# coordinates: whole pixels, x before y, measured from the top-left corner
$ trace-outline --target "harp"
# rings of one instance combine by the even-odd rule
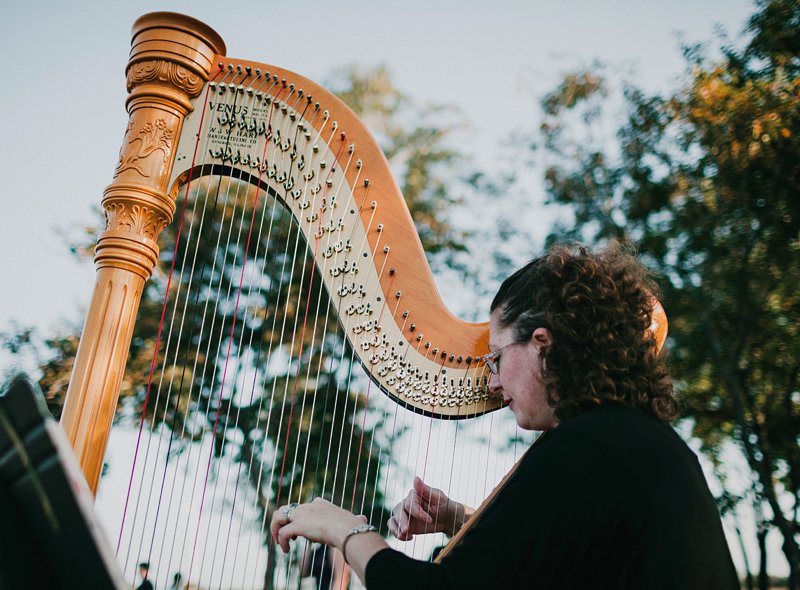
[[[385,532],[385,509],[404,494],[412,478],[399,464],[420,461],[419,474],[444,473],[436,485],[476,506],[516,458],[496,459],[490,442],[502,426],[492,412],[503,405],[487,391],[488,371],[475,359],[488,350],[488,324],[466,323],[451,314],[440,298],[407,207],[376,140],[344,103],[312,81],[281,68],[227,57],[224,42],[212,29],[191,17],[154,12],[135,21],[127,73],[129,119],[113,180],[101,199],[107,223],[95,246],[97,277],[61,420],[92,490],[97,491],[126,364],[133,351],[151,350],[150,361],[138,369],[141,416],[137,436],[120,443],[122,462],[131,464],[127,489],[114,492],[121,511],[116,553],[127,577],[133,579],[138,562],[149,561],[157,586],[166,586],[175,571],[202,587],[297,587],[301,574],[295,561],[284,561],[263,543],[270,512],[280,503],[323,495],[352,510],[367,514]],[[155,338],[146,341],[136,334],[136,319],[147,288],[162,292]],[[465,439],[464,419],[479,417],[482,439],[460,448],[453,439]],[[450,491],[457,472],[466,480],[467,496]],[[431,548],[412,545],[418,557],[427,557]],[[156,268],[160,281],[147,283]],[[518,436],[513,427],[502,438]],[[392,449],[403,461],[389,459]]]
[[[487,392],[488,373],[475,358],[487,351],[488,325],[463,322],[450,313],[439,297],[410,215],[378,144],[345,104],[310,80],[277,67],[226,58],[224,41],[205,24],[183,15],[153,12],[135,21],[127,73],[129,119],[114,177],[101,199],[107,224],[95,247],[97,277],[61,420],[92,490],[97,489],[142,295],[161,255],[164,299],[155,343],[133,342],[133,347],[153,347],[152,363],[142,374],[144,436],[129,444],[133,461],[131,481],[154,480],[157,493],[128,487],[121,530],[131,527],[137,540],[119,540],[127,575],[132,578],[137,561],[164,561],[146,537],[182,527],[164,513],[191,500],[189,510],[207,511],[218,493],[207,488],[162,496],[172,477],[143,465],[145,455],[174,452],[181,439],[209,446],[193,458],[204,485],[219,475],[217,462],[239,420],[256,420],[265,438],[238,459],[251,470],[228,487],[254,486],[263,521],[276,503],[323,494],[356,511],[371,513],[376,495],[382,497],[391,476],[380,463],[385,454],[367,421],[399,419],[393,412],[369,413],[379,397],[420,419],[456,420],[486,414],[502,405]],[[352,432],[334,432],[330,424],[323,429],[330,442],[315,484],[295,467],[309,448],[303,440],[314,428],[304,424],[323,403],[330,408],[322,420],[344,421]],[[226,571],[201,578],[200,527],[187,526],[184,538],[166,537],[162,545],[192,545],[191,554],[163,566],[159,579],[178,569],[203,585],[222,585]],[[349,369],[360,364],[367,376],[355,400],[346,391],[361,379]],[[271,580],[275,560],[257,564],[258,578]],[[151,525],[130,524],[143,502]],[[160,249],[158,241],[168,226],[172,242]],[[260,402],[241,415],[246,395]],[[359,481],[382,480],[359,493]],[[227,527],[225,545],[237,535]],[[253,309],[271,310],[256,318]]]

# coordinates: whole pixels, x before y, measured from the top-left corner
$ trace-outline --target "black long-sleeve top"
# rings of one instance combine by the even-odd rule
[[[529,450],[516,472],[456,548],[438,564],[414,560],[392,549],[385,549],[371,558],[365,571],[368,590],[414,589],[531,588],[541,589],[590,588],[706,590],[740,588],[722,528],[720,517],[696,457],[672,428],[646,412],[615,403],[607,403],[562,422]]]

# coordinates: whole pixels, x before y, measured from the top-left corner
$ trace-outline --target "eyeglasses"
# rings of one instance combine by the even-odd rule
[[[498,375],[500,366],[499,361],[501,353],[506,349],[514,345],[519,344],[519,342],[512,342],[488,354],[479,357],[487,366],[492,374]]]

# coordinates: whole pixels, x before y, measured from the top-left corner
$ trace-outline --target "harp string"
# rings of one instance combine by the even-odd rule
[[[297,386],[301,368],[301,362],[305,346],[305,334],[307,323],[307,315],[310,302],[310,298],[312,287],[313,273],[310,273],[310,281],[308,287],[308,293],[302,326],[301,326],[300,349],[297,358],[297,364],[291,397],[287,427],[278,485],[278,493],[276,501],[276,505],[280,504],[290,434],[291,430],[297,391]],[[305,272],[307,265],[302,265],[301,274],[299,282],[301,288],[298,294],[298,299],[302,294],[302,285],[305,284]],[[295,315],[292,333],[291,342],[296,343],[298,315]],[[297,239],[294,246],[293,258],[297,256],[297,252],[300,241],[300,233],[298,232]],[[291,498],[291,494],[294,481],[293,476],[289,483],[289,498]],[[327,144],[329,146],[335,132],[332,132]],[[287,369],[291,369],[291,354],[288,363]],[[287,391],[284,391],[284,399],[286,396]],[[313,205],[309,207],[313,212]],[[285,386],[288,387],[288,379]]]
[[[131,474],[128,485],[116,551],[118,554],[121,541],[131,493],[136,464],[139,452],[146,410],[151,390],[152,382],[158,356],[158,345],[160,341],[163,324],[167,306],[168,295],[176,258],[174,255],[173,257],[167,282],[167,288],[165,294],[154,351],[153,360],[151,365],[142,413],[140,421]],[[186,198],[185,196],[177,231],[178,237],[181,234]],[[185,194],[188,195],[190,181],[186,186]],[[197,146],[196,144],[193,159],[197,157]],[[208,96],[209,88],[206,89],[206,97]],[[126,557],[126,563],[129,555],[129,551]],[[137,496],[137,511],[138,509],[138,498]],[[149,448],[149,438],[148,436],[148,450]],[[178,240],[175,241],[177,246]]]
[[[185,424],[184,425],[185,427]]]
[[[365,432],[367,413],[373,382],[373,373],[374,365],[370,362],[369,369],[369,378],[367,385],[365,408],[362,414],[362,423],[359,444],[358,456],[356,462],[356,467],[354,481],[357,484],[361,461]],[[379,325],[387,304],[386,297],[382,297],[382,304],[377,321]],[[385,255],[379,276],[383,276],[384,270],[390,254],[390,251],[385,250]],[[354,485],[350,509],[354,511],[357,485]],[[374,248],[371,254],[373,260],[375,260],[380,243],[377,239]],[[394,281],[394,275],[392,275],[387,290],[391,294]],[[376,345],[379,339],[378,332],[376,332],[373,340]],[[380,284],[375,288],[380,290]],[[363,493],[366,494],[366,485]],[[367,465],[367,476],[369,474]],[[362,512],[363,510],[363,500],[362,502]],[[377,353],[372,352],[373,355]],[[371,459],[371,452],[369,456]]]
[[[248,405],[252,404],[252,401],[255,390],[256,371],[259,364],[263,342],[263,338],[259,345],[259,349],[254,368],[254,372],[253,385]],[[231,509],[232,514],[235,507],[236,499],[238,495],[239,484],[241,480],[241,471],[243,466],[243,462],[239,461],[238,472],[235,483],[234,496],[234,500]],[[256,241],[257,247],[261,242],[261,233],[263,228],[264,214],[266,207],[266,202],[262,210],[261,220],[259,224],[259,233]],[[234,551],[234,555],[238,554],[239,550],[239,543],[241,539],[241,529],[244,519],[239,519],[239,530]],[[226,542],[224,555],[227,556],[233,517],[229,521],[228,533],[226,537]],[[223,558],[221,568],[220,579],[224,579],[224,568],[227,562],[227,558]],[[251,330],[248,348],[252,349],[252,343],[255,326]],[[260,421],[260,413],[262,397],[260,399],[256,430]],[[252,456],[251,454],[250,463],[247,469],[247,474],[249,478],[252,467]],[[261,158],[266,160],[266,144]],[[249,543],[246,556],[249,558]],[[257,261],[257,251],[253,258]],[[277,201],[273,199],[275,206],[277,206]],[[261,279],[263,280],[264,273],[261,273]],[[265,262],[269,259],[265,254]],[[259,175],[259,185],[261,180],[261,175]],[[239,416],[237,411],[237,426]],[[303,112],[308,108],[308,103]],[[245,492],[245,502],[246,500],[246,490]]]
[[[297,388],[302,367],[301,362],[305,348],[305,338],[308,325],[308,313],[311,306],[311,298],[314,274],[313,270],[309,274],[306,302],[300,336],[300,348],[293,386],[286,440],[284,447],[288,450],[288,442],[292,424],[292,417],[296,401]],[[300,444],[300,438],[302,431],[298,427],[297,438],[295,445],[295,455],[292,462],[296,465]],[[289,485],[288,498],[293,498],[292,493],[295,480],[296,470],[293,470]],[[319,244],[320,238],[315,238],[313,257],[315,261],[319,251]],[[344,145],[344,134],[342,133],[340,145],[334,161],[338,161],[339,156]],[[284,452],[283,462],[279,484],[283,479],[286,456],[286,452]],[[304,394],[301,404],[301,417],[305,407],[306,397]],[[304,273],[308,265],[304,265],[300,280],[301,286],[304,281]],[[315,211],[316,196],[309,209]],[[320,218],[318,226],[322,228],[322,218]],[[314,330],[312,337],[312,345],[316,334]],[[310,219],[310,226],[314,223]]]
[[[190,272],[190,277],[193,277],[194,269],[194,264],[196,260],[197,251],[199,247],[199,241],[195,249],[195,254],[192,266]],[[213,221],[213,216],[216,212],[217,209],[218,189],[215,193],[214,210],[212,213],[212,219]],[[229,198],[229,193],[231,185],[230,181],[226,186],[226,196],[225,201],[226,205]],[[204,223],[205,219],[204,214],[206,209],[206,205],[208,196],[208,192],[207,190],[205,195],[206,199],[203,208],[203,215],[202,220]],[[225,266],[223,261],[223,266],[220,272],[220,277],[224,276],[225,270]],[[221,228],[223,227],[222,222],[224,219],[224,206],[221,215]],[[186,481],[184,480],[182,488],[181,498],[183,495],[183,490],[185,490]],[[202,433],[201,438],[204,438],[205,434],[205,428],[206,422],[204,422],[203,435]],[[172,551],[170,553],[169,565],[171,568]],[[175,304],[177,308],[179,302],[179,298],[177,296]],[[205,326],[204,320],[201,326],[201,334]],[[202,222],[200,229],[198,232],[198,237],[202,232]],[[189,505],[193,505],[194,501],[194,497],[192,494],[192,499]],[[184,307],[188,301],[188,292],[185,300]],[[235,218],[233,215],[231,218],[231,224],[233,224]],[[204,362],[203,369],[203,374],[205,374],[206,367]],[[185,373],[185,366],[182,372],[182,380]],[[202,339],[201,336],[198,340],[198,346]],[[216,262],[216,257],[213,265],[215,266],[211,268],[215,268]],[[171,494],[170,503],[171,505],[171,498],[175,495]],[[155,523],[154,530],[158,524],[159,523]],[[204,155],[208,152],[204,149]],[[167,528],[165,523],[165,525],[165,535]],[[194,320],[192,323],[192,327],[194,327]],[[196,205],[197,199],[195,199],[195,207]],[[199,289],[194,292],[199,293]],[[196,315],[196,305],[194,311]],[[216,188],[219,189],[219,183]],[[213,278],[213,269],[211,275]],[[194,381],[193,377],[190,383]],[[229,236],[231,230],[229,228]],[[174,362],[173,364],[173,371],[174,369]],[[215,251],[218,251],[218,247]],[[187,522],[187,528],[188,526],[188,520]],[[209,287],[211,284],[209,282]],[[180,342],[180,338],[179,340],[178,342]],[[197,358],[195,355],[195,359]],[[174,549],[174,542],[173,547]],[[201,273],[202,276],[202,270]],[[191,279],[190,282],[191,285]],[[174,485],[173,488],[174,491]],[[237,196],[238,198],[238,193]],[[236,196],[235,199],[236,201]],[[212,325],[213,327],[213,322]],[[222,335],[222,330],[221,333]],[[209,343],[210,345],[210,340]],[[191,387],[190,390],[191,392]]]
[[[212,434],[212,440],[216,439],[223,402],[223,395],[225,391],[233,346],[235,339],[235,329],[241,301],[241,292],[243,287],[248,255],[251,243],[252,233],[258,202],[258,192],[254,191],[254,199],[250,222],[248,227],[244,253],[235,299],[234,310],[231,322],[230,334],[228,340],[222,379],[219,389],[219,396]],[[221,439],[226,440],[229,421],[231,404],[227,404],[227,406]],[[213,482],[213,488],[210,505],[214,507],[221,477],[217,476]],[[241,229],[247,210],[248,200],[246,196],[242,208],[239,229]],[[232,265],[235,269],[237,261],[239,240],[242,233],[238,233]],[[204,489],[204,498],[213,454],[210,450]],[[214,555],[210,561],[212,570],[209,576],[213,580],[213,569],[216,559],[217,543],[213,543],[214,549]],[[205,540],[212,538],[210,531],[212,524],[212,519],[207,520]],[[210,562],[205,559],[208,542],[203,544],[203,551],[200,562],[204,565]],[[243,186],[243,182],[237,182],[234,204],[238,203],[239,192]],[[234,365],[238,366],[241,347],[237,347],[236,356],[234,360]],[[200,512],[198,519],[198,530],[204,505],[201,499]],[[245,326],[243,321],[240,342],[244,335]],[[234,398],[233,390],[229,397]],[[227,478],[224,486],[227,491]],[[230,463],[227,470],[230,474]],[[231,228],[233,225],[233,217],[232,215]],[[222,330],[219,337],[222,338]],[[246,195],[250,190],[246,190]],[[201,578],[203,572],[201,568]]]
[[[270,395],[270,410],[267,414],[267,422],[264,429],[264,438],[262,444],[262,452],[259,461],[259,471],[256,479],[257,483],[254,493],[254,509],[258,502],[265,464],[269,426],[273,415],[275,387],[276,382],[273,378],[273,382]],[[276,310],[279,308],[280,296],[282,289],[285,273],[286,253],[288,249],[289,240],[287,238],[286,243],[287,249],[281,261],[280,283],[278,291],[279,295],[276,305]],[[270,337],[266,359],[268,364],[272,356],[274,339]],[[268,512],[265,506],[263,513],[260,535],[263,539],[264,531],[264,527]],[[262,395],[259,402],[257,429],[260,424],[260,418],[264,400],[266,396]],[[274,334],[277,320],[277,313],[274,313],[272,322],[271,333]],[[278,206],[277,199],[273,199],[273,218]],[[249,560],[250,550],[250,541],[248,541],[247,559]],[[269,378],[268,371],[265,371],[264,378],[265,380]],[[317,110],[312,117],[316,118]],[[268,310],[265,306],[265,314]],[[263,346],[263,339],[260,345]],[[261,389],[266,391],[266,387]],[[247,565],[248,561],[244,563]]]
[[[281,495],[283,488],[283,479],[287,452],[294,406],[294,398],[296,391],[297,380],[295,377],[289,412],[289,420],[287,425],[278,484],[275,506],[281,505]],[[282,410],[277,431],[280,435],[283,430],[283,421],[289,382],[288,377],[284,383]],[[293,261],[297,258],[297,252],[301,238],[298,223],[298,233],[294,245],[294,250],[292,256]],[[291,343],[296,342],[297,324],[297,315],[295,315],[292,330]],[[287,361],[286,374],[290,374],[292,361],[292,350],[290,349]],[[269,481],[273,481],[276,467],[277,457],[277,452],[274,457]],[[284,313],[280,340],[282,343],[285,330],[286,316]],[[306,265],[302,265],[300,282],[301,290],[304,283],[304,274]],[[265,511],[262,523],[262,534],[264,529],[267,515]],[[288,283],[292,285],[294,276],[294,266]],[[329,146],[334,135],[335,129],[325,144]],[[271,559],[272,549],[271,543],[267,560]],[[329,121],[326,115],[324,125]],[[298,292],[298,301],[302,294]],[[321,128],[318,137],[322,133]],[[298,356],[298,368],[300,358]],[[301,352],[303,347],[301,342]]]
[[[326,306],[324,319],[322,323],[323,331],[320,341],[320,351],[314,383],[318,384],[324,358],[323,354],[327,332],[330,311],[335,302],[331,296],[330,304]],[[310,447],[312,430],[309,427],[306,442],[306,446],[302,464],[303,468],[301,472],[300,489],[304,488],[304,480],[308,463],[308,454]],[[320,306],[323,299],[323,291],[321,287],[317,301],[314,320],[314,334],[312,342],[316,339],[316,330],[319,323]],[[312,395],[311,417],[315,415],[318,387],[314,387]],[[341,181],[331,199],[331,217],[333,217],[333,202],[338,196],[344,181]],[[320,207],[318,228],[322,227],[324,220],[324,203]],[[328,258],[324,258],[320,271],[323,276],[327,269]],[[312,364],[309,361],[306,376],[306,381],[310,379]],[[331,248],[332,233],[328,233],[326,247]],[[349,168],[352,162],[352,149],[345,168],[345,172]],[[349,205],[353,195],[350,190],[345,208]],[[356,184],[360,175],[360,167],[356,173]],[[337,235],[341,240],[341,230],[337,230]],[[300,432],[298,429],[298,449]],[[305,404],[305,395],[302,402]],[[326,395],[326,404],[328,399]]]
[[[202,289],[198,288],[194,289],[195,302],[193,309],[190,337],[185,350],[190,348],[191,340],[196,337],[197,343],[194,354],[189,382],[189,401],[191,401],[191,391],[194,387],[197,366],[206,326],[205,320],[213,282],[213,277],[216,270],[216,256],[218,246],[214,249],[215,255],[209,275],[209,282],[203,304],[203,311],[199,332],[195,333],[199,297]],[[183,538],[188,534],[191,509],[194,505],[199,469],[192,471],[195,477],[192,481],[188,476],[182,479],[180,499],[178,505],[182,507],[187,485],[191,485],[191,492],[187,514],[185,522]],[[208,198],[210,191],[214,194],[210,224],[213,228],[214,218],[218,211],[219,190],[222,184],[222,178],[217,178],[216,183],[216,189],[204,190],[204,201],[201,210],[201,221],[198,233],[198,240],[202,234],[205,221],[205,217],[208,207]],[[207,349],[201,369],[201,382],[195,403],[199,404],[207,372],[207,360],[210,356]],[[209,405],[202,419],[202,425],[199,436],[198,453],[202,453],[202,445],[206,435]],[[186,454],[185,470],[189,472],[189,465],[195,463],[192,459],[194,445],[190,445]],[[192,417],[192,431],[197,438],[197,424],[200,412],[195,410]],[[192,272],[190,276],[194,277],[194,271],[199,244],[199,240],[195,247],[195,253],[192,263]],[[170,566],[172,562],[172,554],[178,535],[176,526],[170,556]],[[200,280],[203,280],[203,275],[207,267],[207,262],[204,258],[201,265]],[[179,561],[183,562],[186,543],[181,543],[182,550]],[[219,211],[221,221],[220,230],[223,228],[224,210]],[[211,178],[207,183],[209,187],[214,187],[215,179]],[[213,334],[214,318],[209,335],[209,347],[211,342],[210,338]],[[182,436],[186,431],[186,422],[183,423]],[[186,370],[184,365],[182,369],[182,380]],[[226,190],[231,189],[228,183]],[[191,408],[190,402],[186,408]]]
[[[249,244],[252,232],[252,228],[254,224],[256,211],[257,209],[257,205],[254,201],[254,206],[252,214],[252,218],[250,224],[248,232],[248,245],[246,248],[246,252],[250,251],[249,250]],[[245,265],[246,267],[247,256],[246,256],[242,266],[242,272],[240,282],[243,281],[244,275]],[[216,549],[218,548],[218,544],[214,544],[215,552],[214,559],[211,560],[212,566],[217,563],[216,556]],[[228,480],[226,479],[226,492],[224,497],[227,497],[227,486]],[[226,426],[225,426],[227,432],[227,425],[230,422],[227,420],[228,416],[226,416]],[[243,330],[240,339],[240,344],[244,334]],[[257,251],[254,255],[254,259],[257,259]],[[226,431],[223,435],[223,439],[227,435]],[[259,185],[261,180],[261,176],[259,176]],[[258,242],[256,242],[256,250],[258,247]],[[257,200],[257,188],[256,190],[256,202]],[[237,350],[241,350],[241,346],[239,346]],[[203,563],[207,562],[203,557]],[[270,110],[270,115],[272,114],[273,110]],[[241,285],[240,283],[239,291],[241,291]],[[237,415],[237,425],[238,423],[238,413]],[[239,360],[237,357],[237,366]],[[212,570],[212,578],[213,576],[213,568]],[[299,238],[299,231],[298,233],[298,240]],[[234,318],[237,317],[235,313]],[[238,301],[237,303],[237,309],[238,307]],[[238,300],[239,295],[237,295]],[[230,464],[228,467],[230,468]],[[249,303],[249,297],[248,300]],[[244,325],[243,328],[244,331]]]
[[[272,116],[271,115],[274,111],[274,106],[275,102],[271,103],[270,112],[270,117]],[[290,281],[289,282],[291,286],[291,278],[293,277],[294,269],[294,265],[292,268],[292,277],[290,277]],[[298,228],[298,232],[296,240],[299,240],[299,230]],[[288,248],[289,240],[287,240],[287,250]],[[283,340],[281,336],[281,338],[281,343]],[[283,273],[281,273],[281,276],[283,276]],[[203,563],[205,563],[205,560],[203,560]],[[280,93],[283,89],[278,92]],[[283,330],[282,332],[282,337],[283,335]],[[285,258],[284,256],[284,260],[285,262]],[[274,147],[273,150],[274,152]],[[284,318],[285,320],[285,315]],[[271,416],[271,411],[270,414]],[[282,421],[282,416],[281,419]]]
[[[326,201],[328,190],[328,180],[336,166],[344,146],[345,134],[342,132],[339,148],[334,159],[334,164],[329,171],[326,178],[325,187],[317,215],[318,216],[317,231],[315,235],[313,256],[316,259],[319,252],[322,230],[325,220]],[[293,471],[289,487],[288,498],[292,499],[296,497],[303,500],[303,486],[307,465],[309,448],[313,429],[309,427],[306,442],[306,446],[300,471],[299,491],[296,495],[292,493],[297,473]],[[308,382],[311,374],[314,344],[316,340],[316,332],[319,322],[319,312],[320,304],[323,298],[323,293],[321,289],[318,294],[314,316],[311,343],[306,347],[309,351],[309,359],[306,370],[306,382]],[[297,460],[300,449],[302,430],[298,427],[295,448],[294,464],[297,465]],[[311,307],[311,289],[314,273],[309,276],[309,285],[305,312],[307,315]],[[344,182],[340,181],[331,197],[331,219],[333,216],[333,205]],[[315,387],[312,394],[312,407],[311,416],[314,416],[317,390]],[[308,395],[303,395],[300,410],[300,417],[304,415],[306,402]],[[342,173],[346,174],[352,160],[352,150]],[[301,552],[300,565],[306,558],[305,552],[309,547],[306,544]],[[327,269],[327,258],[320,267],[320,273],[324,274]],[[287,585],[292,573],[291,568],[287,568],[286,577]],[[309,209],[313,212],[316,208],[316,195]],[[320,373],[322,358],[317,362],[317,377]],[[326,246],[330,246],[332,234],[328,232]],[[298,362],[297,374],[295,387],[299,376],[301,367]],[[313,227],[313,215],[308,218],[310,228]],[[304,317],[303,333],[305,333],[307,321]],[[300,339],[301,344],[305,344],[305,339],[302,335]],[[328,325],[323,323],[323,335]],[[321,348],[324,344],[324,334],[322,340]],[[326,312],[326,323],[329,318]],[[326,307],[330,311],[330,304]],[[295,402],[293,398],[292,407]]]

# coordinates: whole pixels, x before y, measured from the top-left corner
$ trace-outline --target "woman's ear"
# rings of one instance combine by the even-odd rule
[[[549,348],[552,344],[552,335],[549,329],[544,327],[537,327],[533,333],[531,339],[537,349],[540,350]]]

